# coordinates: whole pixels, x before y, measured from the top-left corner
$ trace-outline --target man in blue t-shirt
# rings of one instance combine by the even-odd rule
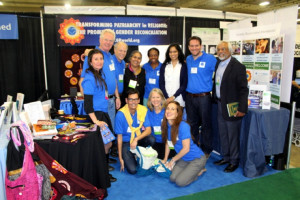
[[[186,90],[187,91],[186,102],[187,120],[190,122],[193,136],[196,144],[200,144],[201,148],[208,158],[212,150],[211,112],[211,93],[213,84],[212,79],[213,73],[215,69],[215,65],[217,61],[213,55],[207,54],[203,51],[201,51],[202,42],[200,38],[196,36],[193,36],[188,39],[188,48],[191,53],[186,60],[188,72],[188,82]],[[200,122],[202,122],[201,127],[201,135],[199,131]]]
[[[121,98],[123,91],[124,87],[123,82],[124,78],[125,68],[126,63],[125,63],[124,59],[126,56],[128,48],[128,45],[124,42],[120,41],[114,45],[114,52],[113,59],[115,67],[116,73],[117,84],[118,88],[119,95]],[[125,105],[125,102],[121,102],[122,105]]]
[[[155,143],[155,138],[151,134],[151,127],[148,115],[147,108],[139,104],[140,102],[139,91],[135,89],[131,89],[127,91],[126,105],[120,109],[117,113],[115,123],[115,132],[117,135],[118,147],[120,166],[121,171],[124,171],[124,167],[127,169],[128,173],[133,174],[137,173],[136,166],[137,168],[137,162],[133,153],[131,153],[130,149],[136,149],[136,146],[144,146],[142,147],[153,146]]]

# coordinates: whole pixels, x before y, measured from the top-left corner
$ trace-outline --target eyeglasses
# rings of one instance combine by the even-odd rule
[[[137,101],[140,99],[138,98],[132,99],[134,98],[132,98],[128,98],[129,103],[130,102]]]

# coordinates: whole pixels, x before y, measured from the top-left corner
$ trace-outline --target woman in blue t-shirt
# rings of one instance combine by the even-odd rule
[[[148,50],[148,54],[149,61],[143,65],[144,70],[145,68],[146,76],[146,81],[144,98],[143,102],[144,106],[147,106],[147,103],[149,96],[150,93],[153,88],[159,88],[159,84],[160,68],[162,64],[162,63],[159,62],[159,51],[157,48],[153,47]]]
[[[155,138],[155,143],[153,147],[157,152],[158,153],[158,157],[159,159],[163,159],[165,154],[165,144],[162,139],[161,132],[161,124],[164,116],[165,110],[165,99],[161,90],[157,88],[153,88],[150,93],[147,104],[148,109],[148,115],[151,126],[151,133]],[[170,157],[171,155],[175,156],[175,152],[173,149],[170,153]]]
[[[84,107],[85,111],[89,116],[92,122],[102,129],[105,129],[105,126],[108,126],[111,131],[113,131],[112,125],[108,113],[108,97],[107,86],[104,80],[103,76],[102,67],[103,69],[104,58],[103,54],[100,50],[94,49],[89,52],[88,57],[88,63],[89,67],[86,71],[85,77],[82,83],[84,94]],[[112,146],[112,141],[104,145],[107,163],[109,158],[109,150]],[[116,178],[109,174],[110,180],[112,182],[116,181]],[[103,146],[103,143],[101,143],[100,146]]]
[[[166,144],[165,153],[165,157],[163,161],[166,165],[172,172],[170,179],[171,182],[175,182],[179,186],[184,186],[188,185],[197,179],[202,173],[206,171],[205,166],[206,162],[206,158],[202,150],[193,142],[191,134],[190,125],[186,122],[182,120],[182,109],[177,101],[172,101],[167,104],[165,113],[164,118],[162,124],[162,136],[163,140]],[[177,154],[168,162],[167,161],[170,147],[174,148]]]

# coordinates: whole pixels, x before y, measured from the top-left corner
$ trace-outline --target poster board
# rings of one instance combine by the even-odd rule
[[[246,70],[248,83],[249,86],[254,85],[262,85],[266,86],[266,90],[271,92],[271,107],[279,109],[280,107],[280,99],[282,79],[283,52],[284,40],[284,35],[280,35],[280,24],[275,24],[277,25],[272,25],[260,27],[256,27],[245,29],[231,30],[229,31],[230,43],[232,44],[234,51],[233,57],[237,58],[240,62],[246,66]]]

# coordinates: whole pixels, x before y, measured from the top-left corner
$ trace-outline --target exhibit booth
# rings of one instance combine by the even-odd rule
[[[0,39],[0,105],[4,104],[10,97],[13,102],[17,100],[19,104],[12,104],[5,108],[11,111],[16,107],[15,116],[23,109],[22,104],[52,99],[51,107],[62,110],[67,114],[74,114],[74,104],[79,112],[75,114],[85,115],[82,98],[70,99],[72,90],[79,91],[78,83],[82,70],[85,49],[92,48],[99,45],[99,35],[103,29],[109,28],[114,30],[116,34],[116,41],[124,41],[129,45],[126,62],[131,51],[139,49],[143,54],[142,64],[148,62],[147,50],[152,47],[157,47],[160,51],[159,61],[163,62],[166,49],[170,43],[179,43],[184,51],[186,56],[190,54],[187,45],[187,39],[192,36],[198,36],[202,38],[203,51],[210,54],[216,55],[216,45],[223,40],[230,41],[234,49],[233,56],[246,66],[248,83],[250,91],[249,100],[258,99],[258,104],[253,103],[247,114],[243,119],[240,143],[241,151],[241,159],[240,163],[245,177],[257,177],[267,172],[265,156],[272,156],[284,153],[286,142],[289,138],[290,116],[295,114],[290,110],[280,107],[281,102],[290,103],[296,33],[297,5],[257,15],[253,15],[207,10],[180,8],[166,8],[128,5],[127,7],[74,7],[70,10],[66,10],[62,7],[55,7],[47,6],[38,14],[0,14],[18,21],[14,26],[19,34],[7,39]],[[51,156],[69,170],[95,186],[100,187],[98,180],[91,174],[98,166],[100,160],[93,161],[94,151],[96,147],[95,142],[100,138],[93,132],[88,138],[77,143],[75,149],[63,143],[55,143],[47,141],[37,141]],[[5,173],[6,148],[8,141],[5,135],[11,122],[3,121],[1,125],[0,142],[0,148],[1,168],[0,181],[4,181]],[[214,148],[216,153],[220,151],[216,115],[213,115]],[[87,170],[88,166],[84,164],[77,165],[76,156],[84,157],[84,155],[90,155],[85,157],[85,163],[92,163],[91,171]],[[24,97],[17,99],[17,93],[22,93]],[[0,195],[4,194],[5,188],[0,188]],[[81,151],[86,144],[91,148]],[[216,113],[217,109],[214,105],[211,112]]]

